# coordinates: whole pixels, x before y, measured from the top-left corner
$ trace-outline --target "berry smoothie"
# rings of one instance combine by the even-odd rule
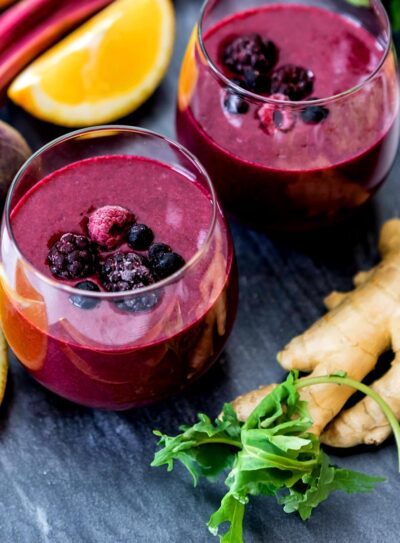
[[[376,37],[355,20],[318,7],[292,4],[273,4],[227,16],[213,25],[203,21],[203,42],[208,60],[194,39],[189,47],[182,69],[178,99],[177,122],[178,137],[202,162],[212,177],[225,206],[234,216],[254,226],[294,232],[326,225],[364,204],[385,180],[394,161],[399,138],[398,107],[398,80],[393,52],[385,48],[385,36]]]
[[[2,253],[4,272],[1,311],[4,331],[11,348],[30,373],[46,387],[66,398],[93,407],[124,409],[161,399],[181,390],[206,370],[219,354],[231,330],[236,311],[237,289],[232,242],[223,215],[217,205],[216,211],[209,193],[201,183],[164,163],[144,157],[115,155],[94,157],[72,163],[43,178],[18,200],[9,214],[13,240],[3,228]]]

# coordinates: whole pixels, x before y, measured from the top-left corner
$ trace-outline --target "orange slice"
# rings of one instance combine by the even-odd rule
[[[21,363],[34,372],[39,370],[43,365],[47,350],[47,332],[48,328],[47,313],[43,298],[29,282],[19,261],[16,270],[16,286],[15,290],[9,285],[2,266],[0,268],[0,295],[1,299],[0,308],[1,322],[4,334],[10,346]],[[0,377],[1,375],[1,362],[0,364]]]
[[[2,332],[0,330],[0,404],[2,403],[4,396],[6,387],[8,371],[9,364],[8,357],[8,347],[6,341]]]
[[[185,110],[190,104],[193,93],[194,92],[198,77],[198,70],[195,56],[198,30],[198,26],[196,25],[193,31],[187,47],[183,61],[179,80],[178,91],[178,106],[180,110]]]
[[[175,22],[171,0],[117,0],[110,5],[37,59],[14,80],[8,92],[10,98],[34,116],[49,122],[66,126],[85,126],[113,121],[137,108],[151,95],[165,74],[172,54]]]

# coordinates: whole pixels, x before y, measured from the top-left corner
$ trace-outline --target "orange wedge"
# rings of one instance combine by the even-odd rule
[[[85,126],[113,121],[137,108],[152,94],[165,74],[172,54],[175,22],[171,0],[117,0],[110,5],[37,59],[14,80],[8,92],[10,98],[34,116],[46,121],[66,126]]]
[[[9,363],[8,358],[8,347],[6,341],[2,332],[0,330],[0,404],[2,403],[4,396],[6,387]]]
[[[194,92],[198,77],[198,70],[196,64],[195,54],[196,48],[198,30],[198,26],[196,24],[190,38],[182,64],[178,88],[178,105],[180,110],[185,110],[190,104],[193,93]]]
[[[1,299],[0,308],[1,322],[4,334],[9,344],[20,362],[32,371],[38,371],[43,365],[47,350],[47,333],[48,327],[46,307],[43,298],[30,283],[19,261],[16,270],[16,285],[15,290],[9,285],[3,267],[0,267],[0,295]],[[1,354],[2,350],[0,341],[0,392],[1,390]]]

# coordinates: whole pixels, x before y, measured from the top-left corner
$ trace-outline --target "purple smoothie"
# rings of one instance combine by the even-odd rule
[[[67,294],[50,285],[44,286],[26,266],[22,283],[27,283],[34,296],[25,294],[17,278],[15,289],[18,294],[43,302],[45,317],[29,319],[18,297],[10,295],[2,311],[5,332],[13,349],[36,379],[52,390],[69,399],[94,407],[122,409],[156,400],[179,391],[206,370],[219,354],[230,332],[236,311],[237,291],[232,244],[225,220],[219,209],[212,235],[204,247],[213,217],[213,208],[210,196],[201,184],[163,163],[144,158],[120,155],[97,157],[79,161],[54,172],[33,186],[18,202],[11,214],[12,232],[20,252],[40,273],[59,283],[74,286],[78,281],[57,280],[50,273],[46,258],[53,239],[65,232],[86,234],[87,217],[94,209],[106,205],[117,205],[131,209],[137,220],[150,226],[154,232],[156,241],[167,243],[188,262],[197,254],[197,261],[174,282],[152,289],[159,302],[150,310],[133,313],[122,310],[110,296],[88,311],[74,306]],[[41,346],[31,358],[28,350],[19,345],[14,334],[17,327],[22,336]],[[122,245],[117,251],[129,251],[128,245]],[[10,259],[3,253],[4,267]],[[99,284],[97,277],[88,277]]]
[[[397,77],[393,55],[390,51],[378,76],[366,81],[383,61],[385,53],[383,45],[368,31],[348,18],[321,8],[307,6],[275,4],[239,13],[224,19],[204,32],[203,42],[210,59],[225,76],[231,79],[235,77],[223,64],[221,51],[226,43],[236,36],[257,33],[279,46],[278,67],[290,64],[305,67],[315,74],[312,96],[322,99],[341,94],[365,82],[358,91],[323,104],[329,111],[328,118],[317,124],[305,124],[301,115],[304,104],[277,108],[290,113],[295,119],[294,127],[288,131],[276,130],[268,133],[260,122],[258,113],[263,104],[262,100],[248,100],[248,112],[239,115],[228,112],[224,106],[227,88],[204,61],[196,60],[197,81],[190,99],[180,97],[177,115],[177,130],[180,141],[199,157],[214,180],[224,204],[233,215],[253,225],[282,230],[295,231],[312,228],[343,216],[367,201],[388,175],[395,156],[399,139]]]

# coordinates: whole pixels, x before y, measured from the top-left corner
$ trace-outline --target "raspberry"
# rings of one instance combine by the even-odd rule
[[[47,260],[51,271],[54,275],[66,279],[74,279],[86,277],[94,273],[96,258],[95,250],[92,244],[88,238],[84,236],[71,233],[66,233],[53,245],[49,251]]]
[[[276,63],[278,58],[278,51],[274,43],[270,41],[264,41],[260,35],[255,33],[248,35],[236,37],[229,43],[225,46],[222,57],[224,63],[233,73],[244,74],[246,70],[250,69],[259,73],[264,74],[268,73]]]
[[[88,223],[88,229],[90,238],[100,246],[109,250],[113,249],[122,243],[129,227],[135,222],[135,216],[128,209],[118,206],[107,205],[99,208],[90,215]]]
[[[288,64],[275,70],[271,76],[271,85],[270,89],[271,93],[277,93],[286,95],[290,99],[295,101],[304,99],[311,94],[313,90],[315,77],[312,71],[293,65]]]
[[[132,252],[128,253],[121,253],[119,252],[107,258],[100,268],[100,279],[106,290],[110,292],[121,292],[143,287],[150,285],[154,283],[154,278],[150,270],[146,265],[146,260],[142,257]]]
[[[261,126],[267,134],[272,135],[277,131],[286,132],[292,130],[296,122],[296,116],[287,106],[287,108],[270,103],[265,103],[257,112],[257,117],[259,118]],[[280,94],[274,94],[269,97],[273,99],[282,101],[287,100],[287,96]]]

